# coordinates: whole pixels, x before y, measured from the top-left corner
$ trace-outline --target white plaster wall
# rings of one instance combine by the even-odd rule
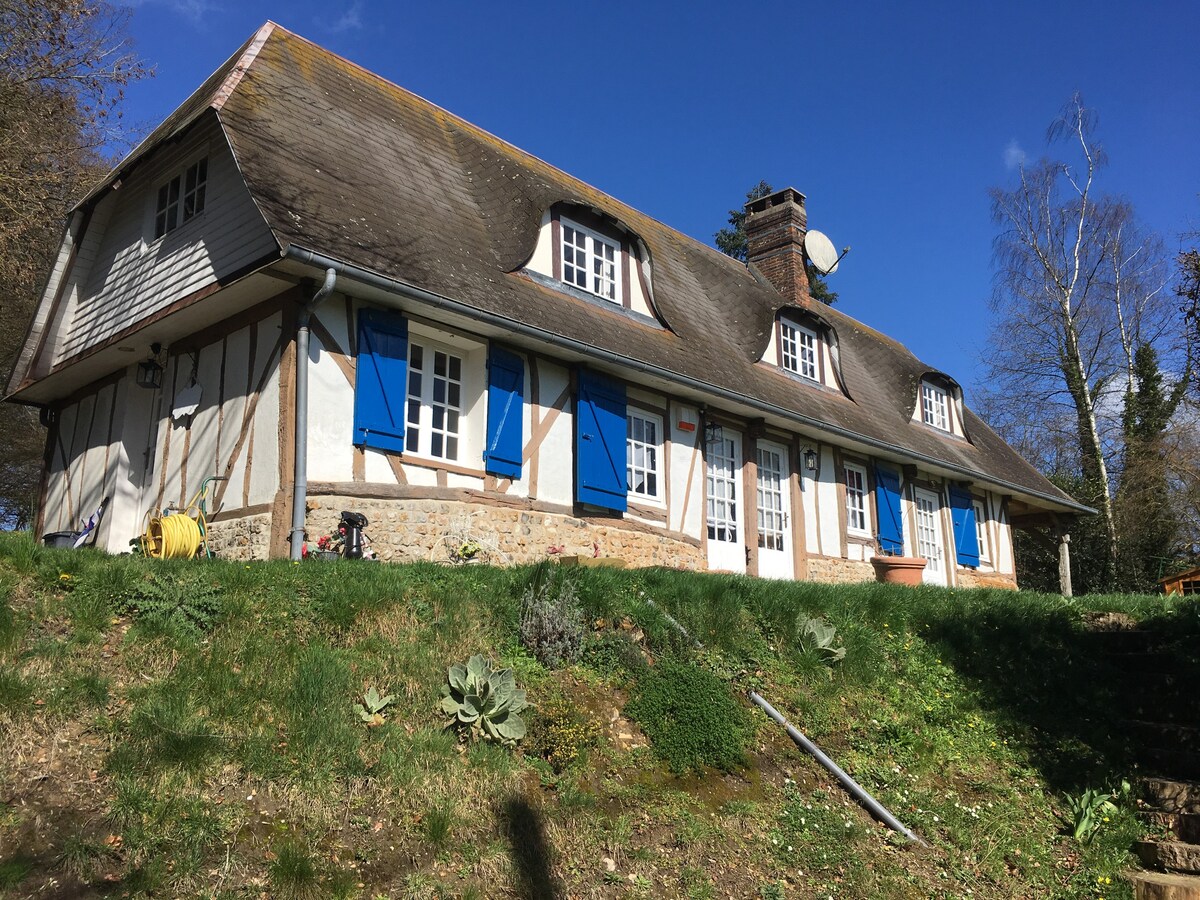
[[[669,408],[671,443],[671,478],[669,494],[668,528],[698,539],[706,527],[706,469],[702,451],[703,432],[699,425],[699,411],[695,406],[672,402]],[[680,422],[685,420],[695,425],[695,430],[690,432],[679,428]]]
[[[817,528],[819,532],[822,551],[826,556],[841,556],[841,545],[842,535],[837,487],[837,483],[842,474],[837,469],[833,446],[821,445],[819,449],[819,479],[816,483],[816,493],[818,498],[819,514]]]
[[[565,408],[559,415],[540,446],[537,499],[542,501],[570,506],[574,501],[574,463],[573,459],[574,399],[569,397]],[[569,383],[569,371],[564,367],[539,360],[539,391],[541,402],[546,408],[542,410],[544,418],[549,406]]]
[[[819,522],[819,509],[818,478],[821,470],[811,473],[802,469],[801,473],[802,509],[804,520],[805,547],[807,552],[812,555],[820,555],[824,553]]]

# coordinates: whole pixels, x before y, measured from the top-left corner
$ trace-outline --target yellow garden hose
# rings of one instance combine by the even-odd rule
[[[184,513],[172,513],[165,516],[152,517],[141,540],[143,551],[147,556],[154,558],[193,558],[204,543],[204,532],[201,518],[195,518]]]

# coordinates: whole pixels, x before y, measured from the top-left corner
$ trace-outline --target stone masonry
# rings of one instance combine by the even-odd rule
[[[209,548],[214,555],[222,559],[237,560],[268,559],[270,555],[270,534],[271,516],[269,512],[208,524],[208,540]]]
[[[446,560],[450,551],[468,542],[479,546],[486,561],[498,564],[517,564],[538,561],[552,555],[593,557],[622,558],[630,567],[663,566],[704,571],[706,563],[700,546],[664,532],[640,531],[621,526],[619,520],[611,525],[560,514],[435,499],[389,500],[366,499],[343,496],[311,497],[306,525],[311,549],[320,535],[334,532],[343,509],[364,514],[370,523],[366,531],[375,554],[384,561]]]

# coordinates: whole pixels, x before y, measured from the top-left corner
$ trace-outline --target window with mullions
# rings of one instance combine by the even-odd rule
[[[652,500],[662,500],[661,480],[662,421],[659,417],[637,411],[630,411],[627,415],[627,485],[629,494]]]
[[[159,188],[156,205],[155,226],[155,239],[159,238],[195,217],[204,210],[205,205],[207,174],[207,159],[203,158],[187,168],[182,175],[177,175]]]
[[[405,440],[405,451],[419,455],[452,461],[458,461],[462,408],[462,389],[463,358],[433,344],[421,343],[410,339]]]
[[[616,303],[623,302],[620,292],[620,248],[617,242],[608,240],[593,232],[565,219],[561,219],[561,246],[562,280],[580,289]]]
[[[818,338],[814,331],[781,319],[780,324],[780,335],[781,361],[784,368],[807,379],[815,381],[819,381]]]
[[[975,524],[980,562],[990,562],[990,554],[987,531],[987,522],[984,503],[980,500],[973,500],[972,504],[975,512]]]
[[[844,475],[846,491],[847,530],[852,533],[863,534],[869,534],[869,527],[867,505],[867,496],[868,492],[866,470],[858,465],[846,464],[844,468]]]
[[[924,423],[944,431],[950,431],[948,413],[948,397],[945,389],[929,382],[922,382],[922,419]]]

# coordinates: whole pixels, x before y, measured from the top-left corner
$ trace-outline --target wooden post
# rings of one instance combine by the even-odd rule
[[[1060,591],[1063,596],[1068,598],[1072,596],[1072,585],[1069,548],[1070,542],[1070,535],[1064,528],[1058,531],[1058,539]]]

